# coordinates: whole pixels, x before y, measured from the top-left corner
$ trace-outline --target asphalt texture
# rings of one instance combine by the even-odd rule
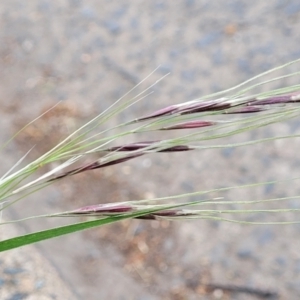
[[[113,124],[144,115],[165,106],[190,100],[230,87],[264,71],[300,57],[299,40],[300,1],[195,1],[191,0],[165,1],[117,1],[91,0],[29,1],[3,0],[0,4],[0,73],[1,143],[20,128],[56,103],[62,101],[58,108],[30,127],[1,153],[1,170],[2,174],[31,147],[36,145],[28,159],[41,154],[85,121],[98,114],[131,89],[158,67],[154,74],[140,87],[128,96],[134,96],[166,74],[171,73],[152,88],[153,93],[114,119]],[[236,299],[298,299],[300,295],[300,225],[276,226],[252,226],[213,221],[148,222],[135,220],[42,243],[35,247],[24,247],[21,252],[12,251],[0,255],[0,299]],[[99,171],[79,175],[56,184],[21,201],[3,218],[9,218],[71,209],[83,205],[164,196],[238,185],[291,178],[299,176],[298,140],[294,139],[238,148],[207,150],[201,152],[153,155]],[[252,200],[299,195],[300,188],[296,181],[266,186],[215,193],[209,197],[224,197],[231,200]],[[299,120],[293,120],[227,139],[224,144],[280,135],[293,134],[299,131]],[[66,221],[50,219],[28,222],[20,228],[16,226],[1,228],[1,237],[62,224]],[[248,220],[264,222],[295,220],[298,216],[260,214],[247,216]],[[300,208],[298,198],[286,202],[286,208]],[[286,78],[278,85],[283,86],[291,83]],[[184,197],[184,201],[194,201],[196,197]],[[276,203],[270,203],[268,208],[277,208]]]

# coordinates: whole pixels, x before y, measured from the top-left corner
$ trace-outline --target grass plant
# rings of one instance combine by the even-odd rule
[[[149,95],[153,86],[165,76],[129,100],[125,100],[128,95],[135,92],[140,85],[150,78],[151,74],[135,87],[105,110],[72,133],[43,155],[22,167],[27,158],[29,151],[9,170],[0,178],[0,194],[1,214],[10,206],[36,191],[56,182],[79,173],[108,167],[152,153],[159,155],[170,155],[175,152],[200,151],[206,149],[240,147],[281,139],[299,138],[300,134],[277,136],[232,144],[224,143],[224,139],[276,123],[300,117],[300,97],[299,70],[300,58],[254,77],[232,88],[184,103],[174,104],[117,125],[104,127],[112,119]],[[37,216],[0,223],[2,228],[14,222],[22,222],[34,218],[76,218],[86,216],[93,219],[42,231],[38,231],[6,240],[0,242],[0,252],[70,233],[127,219],[136,218],[145,220],[162,219],[178,220],[187,219],[207,219],[252,224],[263,224],[259,222],[227,218],[227,214],[240,216],[262,212],[274,214],[282,213],[287,211],[297,213],[299,209],[282,208],[274,209],[255,209],[256,203],[283,202],[293,197],[247,201],[210,198],[187,203],[177,200],[189,196],[204,196],[216,191],[220,192],[231,189],[270,184],[266,182],[238,187],[231,187],[152,199],[102,204],[92,204],[88,206],[57,213]],[[56,167],[47,170],[41,175],[37,175],[45,166],[49,166],[54,162],[58,163]],[[245,205],[245,209],[226,209],[233,204]],[[84,164],[84,159],[92,154],[98,159]],[[155,133],[156,140],[142,139],[145,135]],[[281,88],[283,80],[297,83]],[[269,222],[273,224],[289,224],[297,222],[292,220],[284,222]],[[21,131],[1,147],[4,149]],[[125,138],[133,141],[127,144],[121,141]],[[257,92],[260,87],[264,92]],[[226,207],[221,210],[218,205]],[[295,178],[283,180],[298,180]],[[205,205],[210,204],[209,210]],[[172,135],[167,135],[172,131]]]

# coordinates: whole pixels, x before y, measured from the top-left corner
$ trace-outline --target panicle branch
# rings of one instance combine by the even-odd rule
[[[292,64],[299,63],[300,59],[294,61],[260,74],[232,88],[195,100],[168,106],[136,119],[104,130],[91,137],[87,135],[105,122],[144,97],[144,93],[155,85],[154,83],[144,91],[125,103],[119,103],[123,97],[99,115],[81,127],[52,149],[32,163],[13,174],[9,174],[0,179],[0,187],[13,186],[0,196],[0,202],[21,191],[58,180],[65,177],[88,171],[116,165],[149,153],[168,153],[188,151],[198,149],[212,148],[212,146],[206,146],[195,144],[205,141],[228,137],[245,131],[254,129],[291,118],[299,115],[300,108],[294,106],[290,108],[284,108],[287,104],[300,103],[300,84],[270,91],[265,93],[248,95],[250,91],[259,86],[294,76],[300,76],[300,71],[262,81],[262,77]],[[135,134],[153,131],[157,133],[172,130],[183,130],[186,129],[200,129],[177,138],[144,141],[140,137],[137,142],[109,146],[120,138]],[[22,180],[21,175],[25,178],[43,166],[56,161],[64,161],[60,165],[36,179],[18,188]],[[91,153],[100,153],[100,158],[92,162],[87,163],[75,168],[74,164],[86,157]],[[107,132],[115,129],[122,129],[121,133],[109,136],[105,136]],[[140,123],[139,127],[129,131],[126,126]],[[229,116],[230,115],[244,115],[243,119]],[[207,116],[211,116],[212,120],[207,120]],[[217,145],[222,148],[225,145]],[[68,170],[72,166],[72,171]],[[220,117],[217,121],[216,116]]]
[[[223,115],[260,113],[279,105],[285,105],[291,103],[296,103],[300,102],[300,91],[291,93],[266,97],[262,99],[258,97],[230,98],[224,98],[206,101],[197,100],[170,106],[159,110],[146,116],[135,120],[134,122],[138,122],[171,116],[176,123],[176,117],[186,115],[199,113],[218,112]],[[141,156],[147,153],[156,152],[166,152],[164,153],[189,151],[197,148],[186,144],[180,144],[172,145],[166,140],[158,141],[147,141],[132,143],[101,149],[102,152],[107,154],[98,160],[83,166],[64,173],[49,180],[49,182],[63,178],[67,176],[74,175],[83,172],[110,166],[118,164]],[[173,130],[194,129],[214,126],[222,123],[218,121],[193,120],[178,123],[174,125],[162,126],[157,129],[162,131]],[[122,156],[116,156],[117,153],[122,153]]]
[[[159,110],[151,114],[145,116],[141,118],[136,119],[135,122],[139,122],[165,116],[172,115],[183,115],[197,113],[201,112],[220,111],[225,114],[236,113],[250,113],[259,112],[266,109],[270,109],[270,105],[294,103],[300,102],[300,91],[299,91],[288,94],[268,97],[264,99],[250,97],[234,99],[228,98],[223,98],[207,101],[197,100],[170,106]],[[242,107],[238,110],[231,110],[236,107]],[[256,106],[264,106],[263,108]]]
[[[200,215],[197,211],[177,209],[164,209],[165,205],[153,205],[149,206],[145,205],[135,205],[128,202],[124,202],[122,203],[115,203],[99,204],[82,207],[75,210],[60,214],[58,216],[88,216],[107,217],[122,214],[140,212],[145,211],[143,210],[148,209],[152,212],[147,213],[144,215],[136,217],[138,219],[151,220],[155,220],[161,218],[167,218],[190,217]],[[159,211],[153,212],[156,208]]]

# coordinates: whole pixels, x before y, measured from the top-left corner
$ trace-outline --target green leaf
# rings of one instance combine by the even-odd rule
[[[65,226],[58,227],[42,231],[24,235],[8,239],[0,242],[0,252],[6,251],[23,246],[31,244],[45,240],[57,237],[71,233],[107,224],[112,223],[126,219],[131,218],[137,217],[149,213],[149,210],[144,210],[146,211],[119,216],[108,217],[104,219],[102,219],[77,223]]]
[[[193,202],[173,205],[160,206],[159,208],[149,208],[136,212],[113,216],[91,221],[87,221],[64,226],[62,226],[50,229],[29,234],[23,235],[5,240],[0,242],[0,252],[9,250],[34,243],[72,233],[83,230],[116,222],[127,219],[136,218],[145,215],[160,211],[165,209],[169,209],[192,205],[198,203],[197,201]]]

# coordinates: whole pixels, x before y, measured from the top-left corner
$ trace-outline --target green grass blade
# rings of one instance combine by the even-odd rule
[[[1,252],[28,245],[49,239],[80,231],[99,226],[116,222],[127,219],[136,218],[145,215],[160,211],[165,209],[169,209],[193,205],[197,203],[197,201],[188,203],[162,206],[158,208],[141,210],[138,212],[124,214],[91,221],[86,221],[69,225],[63,226],[58,227],[46,230],[19,236],[2,241],[0,241],[0,252]]]
[[[45,240],[49,239],[54,238],[68,234],[107,224],[138,216],[141,215],[146,214],[146,212],[142,213],[119,216],[110,217],[103,219],[88,221],[77,223],[65,226],[58,227],[46,230],[28,234],[8,239],[0,242],[0,252],[1,252],[24,246],[35,243]]]

